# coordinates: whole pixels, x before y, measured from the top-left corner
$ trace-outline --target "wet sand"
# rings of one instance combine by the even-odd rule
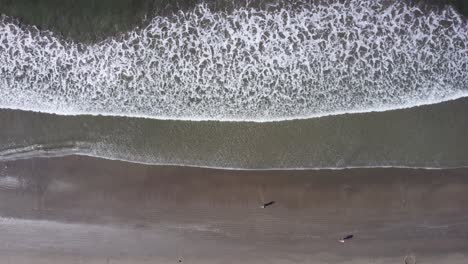
[[[0,263],[103,263],[177,263],[179,258],[187,263],[404,263],[405,256],[415,256],[418,263],[466,263],[468,259],[468,170],[365,169],[286,171],[232,171],[183,167],[153,166],[78,156],[60,158],[20,160],[0,163]],[[337,240],[347,234],[354,234],[354,238],[343,244]],[[276,202],[263,210],[259,206],[270,201]]]

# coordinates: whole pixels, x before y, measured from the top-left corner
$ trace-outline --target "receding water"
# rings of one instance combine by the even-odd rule
[[[468,99],[461,99],[439,104],[408,109],[373,113],[351,114],[302,120],[260,123],[242,122],[192,121],[177,121],[119,117],[89,116],[64,116],[18,111],[4,110],[0,111],[0,160],[11,160],[34,157],[62,156],[72,154],[80,154],[152,164],[171,164],[210,167],[245,169],[290,169],[313,168],[380,167],[387,166],[406,167],[443,168],[468,166],[468,119],[465,115],[468,111]]]

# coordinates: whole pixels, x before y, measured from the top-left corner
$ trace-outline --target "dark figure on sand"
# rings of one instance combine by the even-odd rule
[[[276,201],[271,201],[267,203],[266,203],[261,206],[261,208],[265,208],[269,206],[274,204],[275,202]]]
[[[355,236],[353,235],[348,235],[339,240],[339,242],[343,243],[347,240],[351,239]]]

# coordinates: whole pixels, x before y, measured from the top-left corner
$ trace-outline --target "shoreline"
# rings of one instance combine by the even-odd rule
[[[468,112],[466,43],[468,39],[468,5],[462,6],[466,0],[284,0],[0,0],[0,77],[0,146],[0,263],[30,264],[106,264],[189,263],[193,264],[238,263],[267,264],[417,264],[468,264]]]
[[[438,104],[385,112],[345,115],[293,121],[263,123],[188,121],[178,121],[96,116],[62,116],[14,110],[0,110],[0,122],[3,126],[0,136],[0,156],[2,160],[59,154],[79,154],[149,164],[171,164],[190,165],[196,167],[261,169],[282,168],[300,168],[389,167],[438,167],[453,168],[464,167],[467,163],[468,151],[468,142],[465,137],[468,132],[468,122],[464,114],[468,108],[468,98]]]
[[[445,167],[426,167],[389,165],[377,166],[361,166],[339,167],[313,167],[283,168],[278,167],[266,168],[248,168],[204,166],[202,165],[192,165],[165,163],[150,163],[116,158],[112,158],[101,156],[95,156],[90,154],[76,153],[70,151],[69,153],[61,154],[47,153],[42,155],[34,156],[34,155],[10,159],[0,160],[0,163],[4,163],[35,159],[50,159],[65,158],[71,156],[88,158],[127,163],[131,163],[145,166],[166,167],[196,169],[203,169],[223,171],[233,171],[264,172],[272,172],[297,171],[336,171],[359,170],[377,170],[381,169],[384,170],[388,169],[393,170],[401,170],[444,171],[461,170],[468,169],[468,166],[462,165],[463,166]]]

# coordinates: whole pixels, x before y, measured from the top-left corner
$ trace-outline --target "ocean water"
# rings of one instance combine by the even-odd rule
[[[161,120],[123,117],[89,116],[64,116],[13,110],[0,110],[0,121],[2,127],[0,141],[0,160],[11,160],[36,157],[60,156],[74,154],[79,154],[151,164],[166,164],[207,167],[242,169],[308,169],[363,167],[399,167],[442,168],[463,167],[468,165],[468,119],[466,115],[468,108],[468,99],[460,99],[439,104],[392,111],[341,115],[310,119],[262,123],[238,122]]]
[[[229,12],[215,11],[202,4],[193,9],[151,19],[147,25],[94,44],[87,44],[61,39],[58,34],[24,25],[4,14],[0,19],[0,109],[0,159],[6,159],[77,154],[147,163],[244,169],[290,169],[313,168],[379,167],[385,166],[439,168],[467,166],[468,160],[468,125],[466,119],[468,87],[468,25],[466,20],[451,8],[429,9],[399,1],[375,1],[300,2],[271,9],[240,7]]]

